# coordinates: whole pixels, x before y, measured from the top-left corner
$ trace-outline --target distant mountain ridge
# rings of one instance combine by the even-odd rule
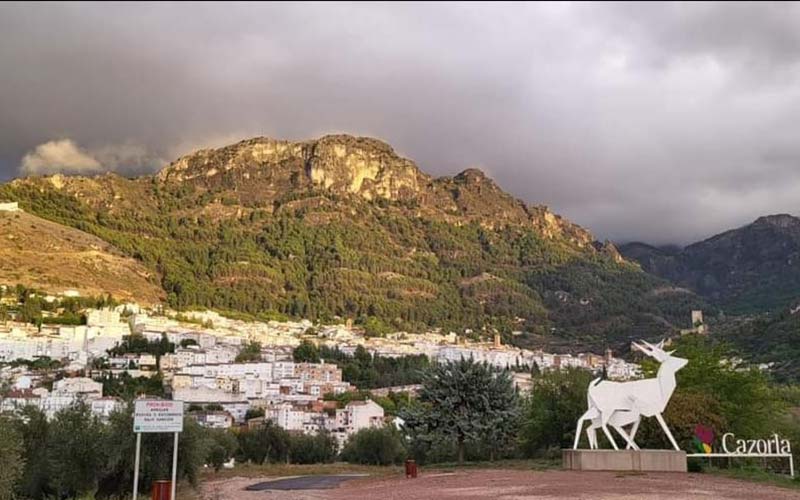
[[[640,264],[645,271],[691,289],[735,313],[765,311],[787,306],[800,297],[800,218],[787,214],[778,214],[758,218],[753,223],[721,233],[705,240],[692,244],[677,252],[671,252],[642,243],[631,243],[620,246],[620,252],[627,258]]]
[[[155,175],[128,179],[112,174],[89,177],[48,176],[19,179],[0,186],[0,200],[18,201],[24,209],[39,216],[95,235],[142,263],[156,276],[169,304],[177,308],[210,307],[257,315],[303,316],[324,321],[339,315],[363,322],[370,317],[392,329],[452,328],[458,331],[492,329],[528,332],[513,339],[526,345],[547,345],[554,349],[621,347],[634,337],[661,338],[666,330],[688,327],[688,310],[705,304],[700,298],[662,282],[623,259],[613,244],[597,242],[588,231],[540,206],[527,205],[506,193],[481,171],[471,168],[451,177],[432,178],[380,140],[342,135],[297,142],[254,137],[222,148],[201,150],[180,158]]]

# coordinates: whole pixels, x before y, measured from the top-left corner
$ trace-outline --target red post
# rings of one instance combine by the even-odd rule
[[[151,492],[151,500],[171,500],[171,481],[163,480],[159,480],[152,483]]]
[[[405,470],[406,478],[417,478],[417,466],[415,460],[411,459],[405,460]]]

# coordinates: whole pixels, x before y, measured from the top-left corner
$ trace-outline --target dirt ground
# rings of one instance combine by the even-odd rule
[[[403,500],[416,499],[445,500],[468,499],[539,500],[564,498],[602,500],[665,499],[675,500],[718,499],[744,500],[757,499],[800,499],[800,491],[704,474],[630,473],[596,472],[499,470],[468,470],[455,472],[428,471],[415,480],[402,477],[378,478],[360,478],[345,482],[337,489],[294,491],[243,491],[246,486],[273,478],[233,478],[209,482],[203,485],[203,496],[205,500],[252,499],[291,500]]]

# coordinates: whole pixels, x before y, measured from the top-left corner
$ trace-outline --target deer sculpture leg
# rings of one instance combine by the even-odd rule
[[[590,449],[596,449],[598,448],[596,428],[590,425],[587,429],[587,435],[589,439],[590,447]]]
[[[675,450],[679,451],[680,449],[675,440],[671,432],[667,426],[665,421],[664,421],[663,417],[660,413],[656,413],[655,416],[660,424],[665,433],[669,439]]]
[[[641,417],[640,413],[636,410],[629,410],[627,411],[618,413],[613,416],[616,418],[612,418],[612,425],[625,440],[627,444],[626,449],[631,449],[638,450],[639,448],[635,441],[635,437]],[[627,425],[631,425],[630,431],[626,431],[625,428]]]
[[[607,418],[607,422],[603,422],[604,419],[600,419],[600,425],[606,424],[611,426],[625,441],[627,445],[625,449],[638,449],[638,447],[623,427],[634,421],[634,413],[629,410],[616,410]],[[609,436],[611,434],[605,426],[604,431],[611,442],[615,449],[617,449],[616,444]]]
[[[630,432],[630,439],[635,442],[635,437],[638,430],[639,425],[641,421],[641,416],[639,416],[634,422]]]
[[[639,448],[633,440],[631,436],[627,433],[623,427],[618,425],[611,425],[623,438],[627,444],[626,449],[630,449],[639,450]]]
[[[600,418],[600,423],[602,430],[614,449],[615,450],[619,449],[608,428],[608,424],[609,424],[613,416],[617,415],[617,411],[613,411],[610,413],[601,413]]]
[[[581,433],[584,419],[582,418],[578,420],[577,427],[575,434],[574,444],[573,446],[573,450],[577,450],[578,448]]]
[[[591,425],[591,421],[596,418],[599,414],[598,409],[593,407],[588,409],[578,421],[575,437],[573,449],[578,449],[579,442],[583,424],[584,421],[589,420]],[[590,446],[592,447],[591,435],[589,438]],[[588,434],[588,427],[587,432]]]
[[[601,426],[605,435],[612,445],[614,449],[615,450],[619,450],[619,448],[608,428],[605,424]]]

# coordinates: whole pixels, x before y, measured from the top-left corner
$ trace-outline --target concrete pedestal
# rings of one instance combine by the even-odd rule
[[[687,472],[687,460],[685,451],[665,450],[613,450],[563,449],[562,454],[562,464],[564,469],[571,470],[596,471],[636,471],[659,472]]]

